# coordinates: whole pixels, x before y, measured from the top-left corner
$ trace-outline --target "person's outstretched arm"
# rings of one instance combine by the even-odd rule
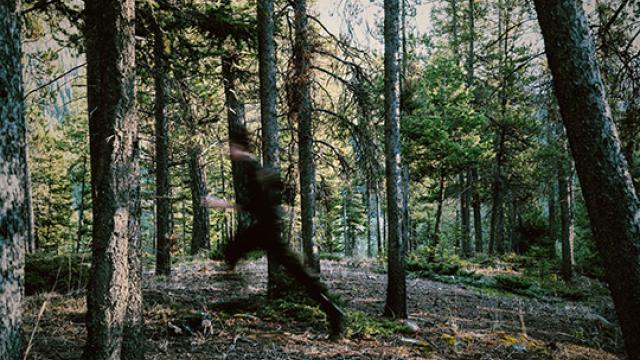
[[[201,198],[201,202],[202,206],[209,208],[220,209],[235,209],[238,207],[237,206],[223,199],[218,198],[213,196],[206,196]]]

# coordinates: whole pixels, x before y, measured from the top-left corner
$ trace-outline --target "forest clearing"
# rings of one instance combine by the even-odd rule
[[[328,341],[324,332],[323,315],[311,302],[298,299],[277,301],[266,299],[266,260],[262,258],[242,264],[235,272],[230,272],[220,263],[198,259],[176,265],[172,278],[147,277],[143,284],[145,303],[145,335],[152,344],[147,356],[152,359],[591,359],[623,359],[621,337],[610,298],[602,284],[583,286],[584,295],[577,302],[554,296],[533,297],[487,287],[464,285],[455,281],[444,283],[413,276],[408,281],[409,319],[418,327],[417,331],[378,317],[384,306],[385,274],[375,262],[364,260],[322,261],[323,276],[334,294],[338,295],[353,318],[345,339],[337,342]],[[85,304],[83,294],[76,292],[65,295],[43,293],[28,298],[25,316],[25,333],[32,334],[37,321],[30,359],[80,359],[83,344]],[[494,268],[476,268],[478,273],[522,275],[513,269],[514,264],[506,262]],[[211,328],[203,328],[196,323],[202,319],[211,319]],[[40,320],[37,316],[46,300],[47,304]]]
[[[170,359],[640,359],[640,8],[638,0],[0,0],[0,360],[51,359],[119,360]]]

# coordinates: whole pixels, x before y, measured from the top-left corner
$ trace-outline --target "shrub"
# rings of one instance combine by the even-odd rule
[[[85,288],[88,282],[90,270],[90,259],[88,256],[80,255],[56,256],[45,253],[38,253],[31,255],[27,255],[25,263],[25,294],[30,295],[41,292],[55,291],[61,293],[66,293],[71,291]]]
[[[530,280],[524,277],[512,275],[495,275],[496,285],[500,288],[509,291],[520,291],[529,289],[533,284]]]

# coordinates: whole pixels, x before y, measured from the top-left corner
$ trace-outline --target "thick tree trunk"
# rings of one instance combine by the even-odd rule
[[[399,101],[400,71],[399,40],[400,20],[400,13],[399,0],[384,0],[384,23],[385,53],[384,57],[385,81],[385,168],[387,183],[388,242],[388,278],[387,295],[384,314],[396,318],[407,318],[406,299],[406,285],[405,280],[402,223],[403,196],[402,191],[400,141],[400,105]]]
[[[156,24],[154,31],[154,58],[155,62],[154,73],[155,99],[154,115],[155,121],[155,178],[156,188],[155,193],[157,206],[156,211],[156,275],[170,276],[171,272],[171,246],[169,239],[171,232],[170,215],[171,211],[169,173],[169,142],[167,110],[168,86],[167,82],[168,70],[167,57],[165,51],[163,30]]]
[[[627,354],[630,360],[640,359],[640,280],[640,204],[633,185],[606,99],[605,91],[595,57],[595,51],[586,16],[580,4],[574,0],[557,1],[551,0],[534,0],[545,43],[547,56],[553,77],[555,91],[580,181],[598,249],[604,262],[607,278],[623,333]]]
[[[297,119],[298,127],[301,210],[301,237],[304,263],[312,272],[320,273],[319,255],[315,243],[315,194],[316,190],[313,142],[313,134],[311,114],[311,103],[310,88],[311,76],[309,60],[312,52],[309,47],[308,32],[307,7],[306,0],[295,0],[293,4],[295,16],[294,24],[295,34],[295,40],[293,48],[294,69],[291,114],[294,124]]]
[[[276,78],[276,47],[274,35],[275,29],[275,17],[273,0],[257,0],[257,6],[259,75],[260,79],[260,92],[262,135],[262,151],[263,165],[280,175],[280,165],[278,136],[279,132],[276,102],[277,97]],[[282,285],[278,279],[283,279],[282,271],[272,256],[268,256],[268,293],[270,297],[278,293],[278,288]]]
[[[23,95],[21,56],[21,46],[20,1],[8,0],[0,3],[0,63],[2,67],[0,74],[0,133],[3,137],[0,146],[0,219],[0,358],[10,360],[22,359],[21,323],[22,319],[22,301],[23,293],[25,244],[30,235],[30,221],[27,158],[27,145]]]
[[[122,341],[123,333],[129,336],[139,336],[130,325],[141,323],[141,317],[125,321],[126,317],[136,313],[137,303],[129,304],[139,285],[132,278],[136,263],[137,234],[132,232],[137,226],[137,213],[139,185],[137,149],[137,120],[135,116],[135,73],[134,0],[105,0],[85,2],[86,24],[87,86],[90,139],[92,196],[93,202],[93,221],[92,264],[90,280],[87,292],[87,325],[88,335],[84,356],[88,359],[116,359],[126,354],[127,358],[139,358],[144,349],[141,345],[132,349]],[[127,339],[127,342],[137,342],[143,339]],[[135,355],[128,352],[135,351]]]
[[[243,141],[238,137],[244,130],[244,104],[239,99],[236,87],[237,74],[235,69],[237,60],[237,55],[232,53],[226,53],[222,58],[222,74],[225,91],[225,99],[227,110],[227,118],[230,143],[235,143]],[[247,165],[245,161],[232,161],[231,167],[232,173],[232,179],[236,203],[248,203],[247,194]],[[250,217],[243,211],[238,211],[237,222],[238,231],[245,229],[250,225]]]

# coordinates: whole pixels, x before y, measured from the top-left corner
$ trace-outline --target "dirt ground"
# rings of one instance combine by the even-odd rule
[[[446,284],[424,279],[407,279],[409,317],[420,329],[411,333],[395,333],[370,336],[361,334],[335,342],[326,339],[325,325],[321,318],[301,319],[293,314],[264,314],[269,302],[264,296],[266,288],[266,264],[264,259],[241,264],[234,272],[229,272],[219,262],[205,261],[175,265],[172,278],[157,278],[145,272],[144,292],[145,302],[145,334],[147,338],[147,359],[587,359],[624,359],[621,334],[616,322],[611,299],[604,296],[595,297],[583,302],[570,302],[553,299],[543,300],[485,292],[459,285]],[[85,301],[83,292],[65,295],[44,294],[28,297],[25,306],[24,329],[29,341],[28,359],[80,359],[86,335],[84,324]],[[333,292],[339,295],[349,313],[363,313],[374,319],[380,318],[385,301],[386,275],[375,272],[372,262],[344,261],[323,261],[323,277]],[[196,314],[206,314],[207,328],[193,333],[183,331],[181,325]]]

